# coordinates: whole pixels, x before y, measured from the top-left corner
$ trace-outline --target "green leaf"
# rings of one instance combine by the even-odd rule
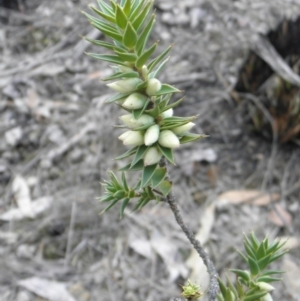
[[[158,96],[171,93],[174,93],[183,92],[174,87],[170,85],[166,84],[162,84],[162,86],[160,90],[159,90],[155,96]]]
[[[267,293],[268,292],[265,291],[261,292],[254,294],[253,295],[244,297],[243,301],[254,301],[258,300],[262,297],[266,295]]]
[[[244,242],[244,247],[246,252],[248,256],[250,256],[254,258],[256,257],[255,252],[252,247],[250,243],[249,245],[245,240]]]
[[[128,204],[130,200],[130,198],[125,198],[122,203],[121,207],[120,208],[120,217],[121,219],[124,215],[124,212],[126,207]]]
[[[159,185],[165,178],[167,174],[167,172],[166,168],[157,168],[154,173],[151,179],[152,186],[153,188]]]
[[[259,260],[258,260],[257,264],[258,263],[260,270],[261,270],[265,269],[270,262],[270,260],[272,256],[272,254],[270,254],[264,257]]]
[[[274,275],[283,274],[286,272],[279,270],[268,270],[270,271],[266,271],[262,273],[262,276]]]
[[[170,181],[166,180],[163,181],[157,186],[161,192],[162,192],[164,196],[167,196],[170,192],[172,188],[172,183]]]
[[[115,20],[114,16],[110,14],[106,14],[96,8],[92,5],[88,6],[96,13],[106,20],[114,24],[115,24]]]
[[[148,41],[150,35],[154,26],[155,22],[155,15],[153,14],[149,21],[139,36],[136,44],[135,49],[139,55],[142,53]]]
[[[126,177],[124,172],[122,172],[122,181],[123,187],[125,191],[129,191],[129,187],[127,183]]]
[[[135,166],[136,163],[142,159],[145,153],[148,149],[149,147],[145,145],[142,145],[137,149],[136,154],[131,164],[131,167]]]
[[[137,17],[132,21],[132,24],[136,31],[138,31],[143,25],[147,18],[147,16],[151,10],[154,2],[155,1],[151,0],[149,1],[148,1]]]
[[[270,263],[274,261],[275,261],[280,258],[288,252],[290,250],[286,250],[280,253],[277,253],[271,257],[270,262]]]
[[[90,39],[86,37],[84,37],[84,39],[93,44],[99,46],[101,46],[108,49],[113,50],[114,50],[115,46],[115,45],[105,42],[104,42],[100,40],[96,40]]]
[[[142,90],[146,88],[148,83],[146,82],[148,81],[145,81],[141,83],[135,88],[138,90]]]
[[[238,298],[238,292],[232,283],[227,274],[226,276],[227,282],[230,289],[233,293],[236,299]]]
[[[116,204],[119,200],[118,199],[114,199],[116,200],[112,200],[114,201],[102,211],[101,211],[100,215],[106,212]]]
[[[127,53],[116,51],[115,52],[118,56],[118,57],[124,61],[133,62],[135,62],[137,59],[137,55],[133,53]]]
[[[225,301],[224,298],[220,295],[222,294],[218,294],[217,297],[217,301]]]
[[[175,163],[172,149],[168,148],[166,148],[158,144],[157,145],[162,153],[166,158],[169,162],[175,165]]]
[[[102,20],[97,18],[90,14],[85,12],[82,12],[89,20],[92,23],[96,24],[101,32],[102,30],[103,29],[108,30],[114,32],[114,33],[118,33],[115,27],[110,24],[107,23],[102,21]]]
[[[257,282],[265,282],[269,283],[277,281],[281,281],[282,279],[283,278],[278,278],[267,276],[263,276],[256,279]]]
[[[112,55],[101,54],[91,53],[85,53],[88,55],[94,58],[105,61],[116,64],[121,65],[127,66],[126,65],[123,60],[121,60],[118,56]]]
[[[191,133],[186,133],[180,140],[180,144],[183,144],[195,141],[207,137],[206,135],[202,135]]]
[[[257,251],[258,248],[260,244],[259,241],[255,235],[254,232],[252,232],[250,233],[250,237],[252,244],[252,245],[255,251]]]
[[[127,165],[120,169],[118,170],[121,171],[135,171],[142,170],[144,168],[144,164],[143,160],[138,161],[133,167],[131,167],[131,163],[127,164]]]
[[[134,119],[138,120],[140,117],[144,112],[148,106],[150,101],[150,99],[148,99],[145,103],[144,107],[142,109],[136,110],[135,110],[132,112]]]
[[[118,101],[128,96],[129,95],[131,94],[129,93],[119,93],[117,94],[112,96],[108,98],[105,102],[106,103],[111,103],[117,101]]]
[[[171,49],[172,49],[173,45],[170,46],[163,52],[157,57],[150,62],[148,66],[148,70],[149,72],[153,71],[153,70],[157,64],[158,64],[164,59]]]
[[[111,184],[112,182],[113,186],[119,190],[123,190],[123,188],[120,184],[118,180],[118,179],[114,173],[110,171],[109,173]]]
[[[103,197],[99,198],[99,202],[109,202],[113,200],[114,199],[113,195],[109,194],[110,195],[101,196]]]
[[[148,184],[152,177],[154,173],[157,166],[157,164],[152,164],[154,165],[144,166],[142,177],[141,187],[145,187]]]
[[[135,46],[137,39],[137,34],[132,26],[130,22],[128,22],[124,33],[123,40],[124,45],[128,48],[131,49]]]
[[[123,10],[126,16],[130,16],[129,15],[131,11],[131,2],[133,1],[129,0],[126,0],[123,7]]]
[[[150,57],[154,52],[157,46],[157,43],[154,43],[151,47],[139,56],[135,64],[135,66],[139,69],[141,69],[146,63]]]
[[[127,24],[127,18],[121,7],[118,4],[116,7],[116,12],[115,21],[119,28],[124,29],[126,28]]]
[[[218,281],[220,289],[221,292],[223,297],[227,296],[226,295],[226,293],[227,289],[226,286],[220,278],[218,278]]]
[[[123,72],[118,72],[104,79],[101,80],[106,81],[107,81],[123,78],[138,78],[139,76],[140,75],[136,72],[132,71],[133,72],[121,73]]]
[[[260,269],[256,261],[256,260],[249,256],[248,257],[248,264],[250,269],[251,275],[255,276],[259,274],[260,270]]]
[[[161,72],[168,61],[170,57],[169,57],[161,63],[157,69],[149,74],[149,78],[156,78],[160,72]]]
[[[120,200],[124,198],[126,196],[126,192],[124,190],[120,190],[114,193],[116,194],[112,195],[117,199]]]
[[[235,269],[230,269],[230,271],[234,273],[240,277],[240,278],[245,279],[243,280],[247,282],[250,281],[250,276],[246,271]]]
[[[108,5],[103,1],[101,0],[98,0],[98,4],[101,10],[105,13],[109,15],[114,16],[114,13],[110,6]]]
[[[256,257],[258,260],[263,258],[264,256],[265,258],[266,252],[264,245],[264,242],[261,242],[259,245],[259,246],[256,253]]]
[[[248,259],[247,258],[241,251],[237,250],[236,250],[246,263],[248,263]]]
[[[133,148],[129,150],[123,154],[115,158],[114,160],[118,160],[126,158],[134,154],[135,154],[138,149],[137,145],[136,147]]]
[[[226,293],[226,299],[224,300],[229,301],[235,301],[234,295],[233,297],[230,289],[231,288],[227,288]]]
[[[164,107],[161,111],[162,112],[169,110],[169,109],[177,107],[184,99],[184,98],[185,97],[181,98],[175,102],[171,104]]]
[[[136,1],[133,6],[134,6],[134,11],[133,9],[129,17],[129,20],[132,21],[135,19],[140,12],[144,4],[144,0],[139,0],[141,1]]]

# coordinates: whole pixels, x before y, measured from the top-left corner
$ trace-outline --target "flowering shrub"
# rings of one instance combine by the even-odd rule
[[[249,301],[259,300],[263,301],[272,300],[269,293],[273,288],[269,283],[278,279],[270,277],[280,271],[265,271],[268,264],[282,256],[284,252],[279,253],[282,245],[277,242],[270,244],[267,239],[260,243],[253,234],[249,238],[245,237],[245,247],[247,255],[241,255],[249,265],[250,271],[232,270],[237,276],[237,288],[229,281],[227,286],[219,279],[213,264],[199,242],[183,221],[172,192],[172,182],[168,176],[167,163],[175,164],[173,152],[183,144],[193,142],[206,136],[189,132],[196,125],[192,122],[197,116],[186,117],[174,116],[173,108],[179,105],[183,99],[172,101],[173,94],[182,92],[176,88],[166,83],[162,83],[158,78],[168,60],[167,56],[172,46],[156,56],[154,56],[158,41],[148,47],[148,40],[155,23],[155,16],[152,12],[153,0],[130,0],[110,1],[110,6],[102,0],[98,0],[98,8],[92,5],[90,7],[96,16],[83,12],[93,26],[101,31],[111,41],[93,40],[86,38],[89,42],[107,49],[114,54],[104,54],[88,53],[91,57],[111,63],[114,73],[103,81],[111,82],[106,85],[117,93],[105,101],[108,103],[114,103],[127,112],[119,118],[125,130],[119,137],[123,144],[129,146],[129,150],[114,159],[119,160],[131,157],[131,162],[119,170],[123,173],[119,179],[113,172],[109,172],[109,180],[104,182],[105,194],[100,198],[100,202],[108,204],[102,213],[106,212],[116,204],[120,203],[120,215],[123,216],[125,208],[132,200],[136,200],[134,210],[139,210],[152,201],[166,201],[173,212],[176,220],[205,263],[210,277],[209,300],[230,301],[238,300]],[[188,300],[196,300],[204,294],[197,285],[188,282],[183,288],[182,296]],[[126,178],[127,172],[140,172],[140,180],[131,188]]]

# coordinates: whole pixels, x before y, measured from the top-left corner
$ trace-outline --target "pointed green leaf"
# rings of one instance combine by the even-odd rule
[[[148,184],[152,177],[154,173],[157,166],[157,164],[152,164],[154,165],[144,166],[142,177],[142,179],[141,186],[144,187]]]
[[[226,289],[227,291],[226,286],[223,281],[219,278],[218,277],[218,281],[221,293],[224,298],[226,295]]]
[[[121,42],[123,41],[123,37],[119,34],[114,31],[106,29],[107,28],[104,28],[98,24],[94,22],[90,22],[92,23],[90,24],[99,30],[104,34],[116,41]]]
[[[236,289],[229,278],[227,274],[226,276],[227,282],[230,289],[233,293],[236,299],[238,298],[238,293]]]
[[[116,7],[116,12],[115,21],[119,28],[124,29],[126,28],[127,24],[127,18],[121,7],[118,4]]]
[[[162,86],[160,90],[159,90],[155,96],[158,96],[171,93],[174,93],[183,92],[174,87],[170,85],[166,84],[162,84]]]
[[[141,69],[146,63],[150,57],[154,52],[157,46],[157,43],[154,43],[150,48],[140,55],[135,64],[135,66],[139,69]]]
[[[113,195],[116,199],[120,200],[124,198],[126,196],[126,192],[124,190],[120,190],[118,191]]]
[[[98,0],[98,4],[101,10],[105,13],[109,15],[114,16],[114,13],[110,6],[105,3],[104,1],[100,0]]]
[[[283,274],[286,272],[279,270],[268,270],[270,271],[266,271],[262,273],[262,276],[274,275]]]
[[[247,282],[250,281],[250,276],[247,272],[247,271],[240,270],[236,269],[230,269],[230,271],[234,273],[239,276],[239,277],[243,279]]]
[[[121,60],[118,56],[112,55],[99,54],[91,53],[85,53],[88,55],[94,58],[105,61],[116,64],[121,65],[126,65],[123,60]]]
[[[270,262],[270,260],[272,256],[272,254],[270,254],[264,257],[259,260],[258,260],[257,264],[258,263],[260,270],[264,270]]]
[[[141,10],[144,4],[144,0],[139,0],[141,1],[136,1],[133,6],[134,8],[131,13],[129,18],[130,20],[131,21],[132,21],[137,17]]]
[[[163,181],[157,186],[160,191],[161,191],[164,196],[167,196],[170,192],[172,189],[172,183],[170,181],[166,180]]]
[[[142,27],[147,18],[147,16],[151,10],[153,5],[154,0],[151,0],[147,2],[145,6],[141,11],[137,17],[132,21],[133,28],[137,31]]]
[[[283,280],[281,279],[283,278],[278,278],[267,276],[263,276],[258,278],[257,277],[256,282],[264,282],[269,283],[279,281]]]
[[[217,297],[217,301],[225,301],[224,298],[220,295],[222,294],[218,294]]]
[[[254,294],[253,295],[244,297],[243,301],[254,301],[258,300],[257,301],[261,298],[267,294],[267,293],[268,292],[264,291],[262,292],[261,292]]]
[[[109,194],[110,195],[106,195],[100,198],[99,197],[99,202],[109,202],[113,200],[114,199],[113,195]]]
[[[125,191],[129,191],[129,188],[127,182],[126,177],[124,172],[122,172],[122,181],[123,187]]]
[[[116,199],[114,200],[113,200],[111,204],[108,206],[102,211],[101,211],[100,215],[106,212],[116,204],[116,203],[120,200]]]
[[[166,56],[172,48],[173,46],[174,45],[170,45],[168,48],[157,57],[150,62],[148,66],[148,71],[151,72],[152,72],[156,65],[160,63],[160,61],[162,61]]]
[[[134,72],[121,73],[123,72],[118,72],[104,79],[101,80],[106,81],[107,81],[123,78],[138,78],[139,76],[139,74],[138,73],[133,71]]]
[[[255,236],[254,232],[251,232],[250,235],[250,239],[252,243],[253,248],[256,252],[258,248],[260,244],[260,243],[256,236]]]
[[[227,288],[226,291],[226,296],[225,300],[228,301],[235,301],[234,295],[233,297],[231,290],[229,289],[231,288]]]
[[[246,242],[245,240],[244,243],[244,247],[247,254],[247,255],[252,257],[253,258],[257,257],[255,256],[255,252],[252,247],[252,246],[247,243]]]
[[[123,40],[124,45],[128,48],[131,49],[135,46],[137,39],[137,34],[132,26],[130,22],[128,22],[124,33]]]
[[[135,166],[136,163],[142,159],[145,153],[148,149],[149,147],[145,145],[142,145],[137,149],[136,154],[131,164],[131,167]]]
[[[117,101],[118,101],[128,96],[129,95],[131,94],[129,93],[119,93],[117,94],[112,96],[108,98],[105,102],[106,103],[111,103]]]
[[[106,20],[114,24],[115,24],[115,20],[114,16],[110,14],[106,14],[96,8],[92,5],[88,6],[96,13]]]
[[[249,256],[248,257],[248,264],[250,269],[251,275],[255,276],[259,274],[260,270],[260,269],[256,261],[256,260]]]
[[[114,50],[115,46],[112,44],[98,40],[88,39],[90,38],[84,37],[84,39],[93,44],[99,46],[101,46],[108,49],[113,50]]]
[[[115,0],[110,0],[110,2],[113,12],[116,13],[117,5],[117,4]]]
[[[109,173],[111,184],[112,182],[113,186],[119,190],[122,190],[123,188],[120,184],[118,179],[114,173],[110,171]]]
[[[175,165],[175,163],[172,149],[168,148],[166,148],[158,144],[157,145],[162,153],[166,158],[169,162]]]
[[[131,167],[131,163],[126,165],[127,166],[122,167],[124,168],[119,169],[119,171],[135,171],[142,170],[144,168],[144,164],[143,160],[138,161],[133,167]]]
[[[144,90],[147,86],[147,81],[145,81],[141,83],[135,88],[138,90]]]
[[[160,72],[161,72],[168,61],[170,57],[169,57],[161,63],[157,69],[149,74],[149,78],[156,78]]]
[[[135,62],[137,59],[137,55],[133,53],[127,53],[116,51],[115,52],[118,56],[118,57],[124,61],[133,62]]]
[[[277,253],[271,257],[270,262],[270,263],[274,261],[275,261],[280,258],[288,252],[290,251],[288,250],[286,250],[280,253]]]
[[[180,144],[183,144],[195,141],[207,137],[206,135],[202,135],[191,133],[186,133],[180,140]]]
[[[148,41],[150,35],[154,26],[155,22],[155,15],[153,14],[149,21],[139,36],[137,42],[135,46],[135,49],[139,55],[142,53]]]
[[[167,172],[166,168],[157,168],[154,173],[151,180],[152,186],[153,188],[159,185],[165,178],[167,174]]]
[[[169,110],[169,109],[177,107],[184,99],[184,97],[175,102],[169,105],[168,105],[163,109],[160,111],[163,112]]]
[[[126,0],[120,0],[120,6],[123,8],[124,5]]]
[[[123,10],[126,16],[130,16],[129,15],[131,11],[131,2],[133,1],[129,0],[126,0],[123,7]]]
[[[130,200],[130,198],[125,198],[122,203],[120,209],[120,217],[121,219],[124,215],[124,212],[126,207],[128,204]]]
[[[237,250],[236,250],[246,263],[248,263],[248,259],[247,258],[241,251]]]
[[[144,107],[142,109],[138,110],[134,110],[132,113],[135,120],[138,120],[140,117],[144,112],[148,106],[150,101],[150,99],[148,99],[145,103]]]

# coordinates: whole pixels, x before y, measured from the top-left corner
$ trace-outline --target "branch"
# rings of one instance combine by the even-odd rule
[[[209,297],[209,301],[215,301],[217,294],[219,290],[218,278],[218,274],[214,265],[209,256],[204,249],[200,242],[196,239],[194,234],[185,223],[183,220],[181,213],[177,204],[176,199],[172,191],[167,195],[166,199],[171,209],[178,224],[203,261],[207,268],[207,271],[210,277],[210,282],[208,292]],[[166,162],[165,158],[161,160],[160,165],[166,167]]]

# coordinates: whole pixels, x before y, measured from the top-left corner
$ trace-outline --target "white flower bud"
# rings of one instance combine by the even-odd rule
[[[268,283],[264,282],[259,282],[255,284],[260,288],[260,289],[265,291],[268,292],[269,292],[275,289],[273,286]]]
[[[159,162],[162,156],[162,155],[158,148],[156,147],[150,147],[146,152],[144,156],[144,165],[146,166],[155,164]]]
[[[161,146],[169,148],[176,148],[180,146],[180,142],[178,138],[172,131],[168,130],[163,130],[165,131],[161,131],[159,137],[158,142]]]
[[[147,95],[152,96],[156,95],[159,90],[160,90],[162,85],[160,81],[158,79],[154,78],[153,78],[149,80],[148,83],[146,90]]]
[[[138,78],[129,78],[127,79],[121,80],[108,84],[107,85],[107,86],[116,91],[120,93],[129,93],[135,91],[137,86],[141,83],[142,83],[142,80]]]
[[[122,140],[124,145],[126,145],[139,146],[144,144],[144,137],[142,133],[143,132],[137,131],[127,131],[118,137],[120,138],[118,139]]]
[[[139,93],[134,93],[128,96],[123,104],[123,107],[129,109],[134,110],[143,108],[147,99],[147,97]]]
[[[186,124],[178,127],[172,128],[173,133],[176,133],[174,134],[179,135],[190,130],[194,125],[195,127],[195,124],[191,122],[190,122]]]
[[[272,296],[268,293],[267,294],[263,296],[260,300],[263,301],[273,301],[273,300]]]
[[[147,146],[151,145],[157,141],[159,137],[160,130],[159,125],[155,124],[148,128],[145,134],[144,139],[144,144]]]
[[[155,119],[151,116],[146,114],[142,114],[138,120],[134,119],[133,114],[127,114],[120,117],[119,117],[126,126],[130,128],[135,128],[149,124],[153,122],[154,120]]]
[[[172,117],[173,115],[173,109],[172,108],[168,110],[163,112],[161,115],[162,118]]]
[[[117,66],[119,67],[120,72],[126,73],[134,71],[133,70],[133,69],[129,67],[121,65]]]
[[[145,64],[142,68],[142,74],[144,79],[147,80],[148,80],[148,69],[146,65]]]

